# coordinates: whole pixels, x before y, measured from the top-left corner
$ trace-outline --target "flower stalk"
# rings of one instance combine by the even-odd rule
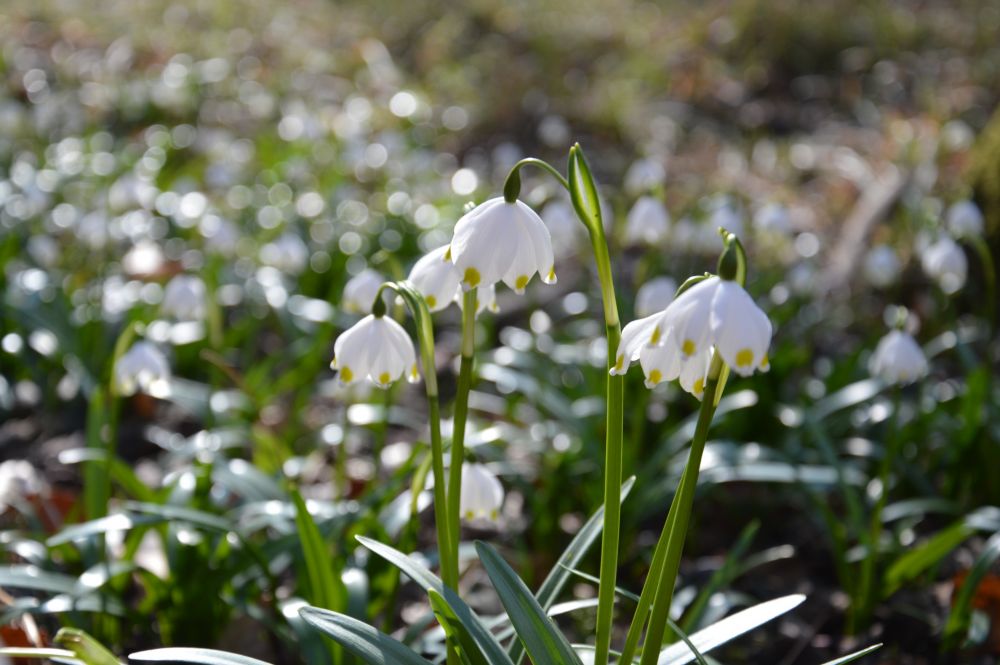
[[[602,531],[602,540],[595,651],[595,664],[607,663],[609,659],[620,534],[620,494],[622,478],[622,449],[624,410],[624,376],[608,374],[606,388],[606,429],[604,493],[604,527]],[[504,196],[507,201],[516,200],[520,190],[520,168],[526,165],[537,166],[552,175],[567,189],[577,215],[588,231],[599,279],[606,328],[608,369],[613,368],[621,335],[621,328],[610,260],[610,254],[601,216],[600,204],[595,183],[581,147],[576,143],[569,151],[567,178],[563,178],[556,169],[546,162],[533,158],[522,159],[512,169],[505,183]]]
[[[463,293],[461,354],[458,384],[454,408],[452,441],[450,457],[450,475],[448,489],[448,516],[452,539],[451,546],[451,555],[454,566],[453,577],[458,580],[458,555],[461,531],[461,503],[462,469],[464,458],[464,445],[468,408],[469,394],[471,389],[475,347],[475,322],[477,307],[477,289],[473,288]]]

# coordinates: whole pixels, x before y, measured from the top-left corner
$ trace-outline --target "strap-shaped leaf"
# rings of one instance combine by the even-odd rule
[[[491,665],[513,665],[512,661],[499,643],[469,606],[451,589],[445,586],[441,580],[424,567],[408,556],[391,547],[359,535],[356,539],[364,546],[398,568],[427,592],[433,590],[441,596],[473,638],[484,656]]]
[[[190,663],[200,665],[271,665],[267,662],[243,655],[225,651],[205,648],[187,648],[173,647],[141,651],[129,655],[130,660],[149,662],[172,663]]]
[[[455,645],[464,665],[489,665],[478,646],[466,627],[458,618],[442,596],[432,589],[428,593],[432,609],[440,624],[449,640],[449,646]]]
[[[361,621],[342,614],[314,607],[305,607],[300,610],[300,615],[307,623],[336,641],[348,651],[370,665],[431,665],[431,663],[414,652],[402,643]]]
[[[852,662],[881,648],[882,643],[879,643],[866,648],[821,664],[824,665],[844,665],[847,663]]]
[[[580,659],[567,640],[552,622],[524,583],[513,570],[491,546],[481,541],[476,541],[476,548],[480,558],[514,627],[534,665],[582,665]]]
[[[806,597],[800,594],[793,594],[761,603],[723,619],[702,630],[690,635],[689,640],[701,653],[705,653],[793,609],[802,603]],[[685,665],[695,660],[696,656],[684,641],[670,645],[661,651],[658,660],[658,665]]]

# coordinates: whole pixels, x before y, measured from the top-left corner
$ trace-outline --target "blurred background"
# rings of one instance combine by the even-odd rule
[[[637,291],[657,275],[677,280],[714,268],[720,224],[741,234],[751,253],[750,291],[777,325],[770,374],[734,382],[710,450],[677,613],[692,631],[753,600],[801,591],[810,598],[797,615],[733,649],[730,662],[814,663],[873,641],[886,641],[885,663],[992,662],[1000,650],[1000,603],[987,538],[1000,529],[998,427],[995,261],[1000,220],[1000,5],[993,1],[736,0],[707,2],[599,0],[527,2],[131,1],[7,0],[0,8],[0,498],[3,509],[0,640],[30,644],[62,625],[84,626],[118,652],[164,644],[221,646],[276,662],[324,662],[325,652],[294,612],[310,591],[299,573],[289,482],[308,497],[352,592],[352,613],[398,630],[432,653],[441,639],[420,634],[428,613],[385,566],[356,551],[356,532],[424,552],[433,544],[430,509],[409,521],[410,481],[423,456],[425,417],[420,388],[344,389],[328,367],[334,337],[358,318],[342,297],[348,280],[369,270],[401,279],[420,255],[446,243],[466,204],[496,196],[516,160],[535,155],[563,168],[569,146],[580,141],[601,186],[624,322],[638,317]],[[523,298],[501,288],[498,314],[481,316],[479,381],[471,403],[473,454],[499,473],[509,493],[499,525],[472,533],[495,541],[534,588],[601,498],[604,352],[598,293],[583,232],[553,180],[527,170],[523,198],[543,214],[557,246],[558,287],[534,284]],[[629,378],[626,471],[640,476],[625,513],[621,585],[637,592],[681,467],[694,403],[673,385],[647,392],[637,369]],[[855,501],[868,504],[887,432],[907,440],[886,526],[883,594],[874,616],[851,617],[851,582],[866,525],[843,520]],[[901,317],[932,359],[931,377],[898,398],[868,377],[867,360],[878,339]],[[117,347],[140,338],[153,344],[167,366],[159,384],[128,397],[107,392]],[[439,369],[446,399],[454,391],[458,309],[439,315]],[[961,241],[962,274],[929,268],[925,253],[943,233]],[[196,276],[208,295],[197,312],[173,305],[170,284],[179,275]],[[982,215],[978,230],[951,223],[954,204],[972,200]],[[111,552],[119,567],[80,586],[99,550]],[[129,514],[131,527],[65,530],[111,514]],[[212,516],[247,543],[237,547],[195,515]],[[585,637],[594,617],[585,613],[561,620]],[[85,478],[100,466],[107,489],[85,491]],[[570,595],[589,598],[594,587],[582,576]],[[983,585],[955,598],[969,573]],[[464,578],[471,593],[484,584],[473,569]]]

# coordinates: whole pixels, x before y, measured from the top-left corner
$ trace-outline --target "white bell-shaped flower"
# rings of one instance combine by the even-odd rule
[[[447,259],[448,246],[444,246],[429,252],[416,262],[408,275],[408,279],[423,296],[430,311],[435,312],[445,309],[454,299],[456,294],[460,289],[458,273],[451,261]]]
[[[626,193],[633,195],[642,194],[663,185],[666,175],[666,171],[661,162],[653,158],[642,158],[632,163],[626,172],[624,180],[624,186]]]
[[[293,232],[286,232],[273,241],[263,246],[260,250],[260,258],[263,263],[287,274],[296,275],[304,271],[309,259],[309,249],[303,240]]]
[[[341,306],[344,311],[355,314],[364,314],[370,312],[382,284],[386,281],[382,275],[373,269],[366,268],[345,283],[341,298]]]
[[[369,314],[339,336],[334,343],[334,358],[330,366],[338,371],[338,379],[345,385],[366,377],[379,388],[386,388],[405,374],[410,382],[414,382],[419,379],[413,343],[403,327],[390,317]]]
[[[553,245],[562,248],[574,247],[582,243],[586,238],[586,229],[580,222],[572,205],[566,201],[559,198],[546,204],[541,212],[541,217],[545,222],[549,230]]]
[[[641,196],[635,203],[630,210],[626,219],[625,236],[626,242],[633,244],[645,243],[655,245],[665,241],[670,231],[670,215],[663,203],[658,199],[652,196]]]
[[[521,200],[510,203],[499,197],[487,201],[467,213],[457,222],[449,253],[452,261],[458,270],[462,287],[466,289],[491,285],[501,280],[518,293],[522,293],[533,275],[538,272],[544,283],[556,283],[553,251],[549,232],[539,216]]]
[[[166,357],[154,344],[144,341],[138,341],[117,360],[114,369],[114,377],[115,389],[119,394],[129,396],[141,391],[156,397],[163,397],[169,393],[170,367]]]
[[[923,352],[911,335],[900,330],[893,330],[880,340],[870,360],[869,367],[871,374],[891,383],[909,383],[924,376],[928,368],[927,360]]]
[[[713,347],[731,369],[742,376],[748,376],[756,370],[766,371],[770,367],[767,355],[772,333],[772,324],[739,283],[712,276],[690,287],[661,312],[628,324],[623,331],[615,364],[611,372],[617,374],[624,372],[632,361],[640,360],[647,377],[647,385],[679,377],[684,388],[698,397],[703,390],[705,376]],[[648,347],[665,347],[662,355],[649,353]],[[652,370],[659,370],[659,375],[653,375]]]
[[[967,259],[962,249],[950,236],[941,235],[938,240],[923,250],[921,258],[923,267],[928,276],[936,280],[946,294],[954,294],[964,286],[967,275]]]
[[[476,294],[476,312],[477,316],[484,311],[488,311],[495,313],[500,311],[496,295],[495,285],[490,285],[485,287],[478,287]],[[464,307],[461,289],[456,296],[455,301],[461,310]]]
[[[786,234],[792,231],[791,217],[788,210],[784,205],[774,202],[770,202],[759,208],[756,212],[753,219],[754,227],[759,231]]]
[[[47,493],[47,483],[44,477],[29,461],[21,459],[11,459],[0,463],[0,514],[10,506],[17,505],[32,496]]]
[[[869,283],[877,287],[882,288],[889,286],[896,282],[902,269],[901,261],[893,248],[883,243],[870,249],[865,256],[862,268],[865,277]]]
[[[185,321],[198,320],[204,318],[206,307],[206,286],[202,279],[193,275],[177,275],[167,283],[160,308],[164,315]]]
[[[498,518],[504,498],[504,490],[499,480],[485,465],[465,462],[462,467],[462,480],[460,496],[460,510],[462,518],[469,521],[480,519],[494,521]]]
[[[636,293],[635,310],[637,316],[643,318],[665,309],[673,301],[677,288],[676,281],[669,277],[657,277],[643,284]]]
[[[946,218],[947,227],[952,234],[957,237],[972,237],[981,235],[984,230],[984,219],[982,213],[976,204],[970,200],[962,200],[951,205],[948,210]]]

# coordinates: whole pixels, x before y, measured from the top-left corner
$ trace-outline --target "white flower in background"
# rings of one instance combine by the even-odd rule
[[[723,228],[738,236],[742,236],[744,229],[743,217],[738,211],[729,195],[717,195],[710,198],[707,203],[708,217],[708,230],[714,236],[713,245],[716,249],[721,242],[717,229]]]
[[[644,318],[656,312],[664,310],[673,300],[678,287],[675,280],[669,277],[658,277],[644,283],[637,291],[635,303],[635,312],[638,317]]]
[[[413,343],[403,327],[390,317],[369,314],[339,336],[334,343],[334,358],[330,366],[338,371],[338,378],[345,385],[366,377],[379,388],[386,388],[406,373],[408,381],[414,382],[419,379]]]
[[[972,200],[962,200],[951,205],[948,210],[946,218],[946,223],[950,232],[957,237],[972,237],[981,235],[984,230],[984,219],[980,210]]]
[[[868,282],[877,287],[884,288],[896,282],[902,269],[902,264],[894,249],[887,245],[881,244],[875,246],[869,250],[864,259],[863,266],[863,272]]]
[[[682,387],[698,397],[703,390],[705,375],[713,346],[733,372],[747,377],[756,370],[767,371],[769,364],[767,355],[772,333],[772,325],[766,315],[738,283],[712,276],[696,284],[677,297],[664,311],[628,324],[623,331],[613,374],[624,373],[632,361],[640,360],[647,377],[647,385],[680,377]],[[650,351],[649,347],[667,347],[663,355]]]
[[[211,214],[202,217],[197,228],[205,239],[204,246],[207,251],[225,256],[230,256],[236,253],[237,245],[242,237],[239,227],[230,219]]]
[[[498,518],[504,498],[504,490],[498,478],[484,465],[477,463],[465,463],[462,467],[462,479],[460,497],[460,510],[462,518],[469,521],[479,519],[494,521]]]
[[[928,276],[936,280],[944,292],[949,295],[955,293],[964,286],[967,274],[967,259],[962,249],[950,236],[942,235],[938,240],[923,250],[921,258],[923,267]]]
[[[663,185],[666,175],[663,165],[657,160],[653,158],[642,158],[631,164],[626,173],[624,180],[625,193],[632,195],[642,194]]]
[[[561,199],[557,199],[547,203],[540,213],[547,226],[554,246],[565,247],[572,247],[582,242],[586,236],[586,230],[577,217],[575,210],[569,202]]]
[[[445,309],[454,299],[456,294],[460,289],[459,276],[454,266],[447,258],[448,246],[444,246],[429,252],[416,262],[408,275],[408,279],[424,297],[430,311],[435,312]]]
[[[27,251],[37,264],[43,267],[52,268],[58,261],[61,255],[59,243],[50,235],[33,235],[28,239],[27,246]]]
[[[1,512],[31,496],[43,493],[46,489],[46,483],[43,477],[33,465],[26,460],[7,460],[0,464],[0,512]]]
[[[890,383],[908,383],[924,376],[928,368],[927,360],[923,352],[912,336],[905,332],[898,330],[893,330],[880,340],[870,360],[869,369],[872,374]]]
[[[538,215],[520,200],[510,203],[499,197],[487,201],[467,213],[457,222],[449,253],[452,261],[458,270],[462,287],[466,289],[491,285],[501,280],[516,292],[522,293],[533,275],[538,272],[544,283],[556,283],[552,245],[549,231]]]
[[[156,397],[162,397],[168,394],[171,372],[167,358],[154,344],[144,341],[138,341],[119,358],[114,368],[114,376],[115,388],[120,394],[128,396],[140,391]]]
[[[206,306],[206,289],[205,284],[199,277],[191,275],[177,275],[166,285],[160,311],[179,320],[199,320],[204,317]]]
[[[755,228],[760,231],[779,233],[786,234],[792,231],[791,217],[787,208],[779,203],[772,202],[766,204],[757,210],[753,220]]]
[[[625,236],[627,242],[631,244],[644,243],[652,245],[658,244],[666,239],[670,229],[670,215],[663,203],[657,198],[650,196],[643,196],[638,199],[630,210],[626,219]]]
[[[382,275],[373,269],[366,268],[345,283],[341,298],[341,306],[343,310],[350,313],[359,314],[370,313],[381,285],[386,281]]]
[[[478,287],[476,294],[476,316],[486,310],[495,313],[500,311],[496,296],[495,284],[484,287]],[[455,301],[461,310],[463,305],[463,300],[461,291],[455,296]]]
[[[286,274],[297,275],[305,269],[309,258],[309,251],[304,241],[297,234],[290,232],[286,232],[273,241],[263,246],[260,251],[260,259],[265,265],[273,267]]]
[[[135,244],[125,255],[122,259],[122,265],[124,272],[131,276],[148,276],[158,273],[167,261],[159,245],[152,241],[142,240]]]

